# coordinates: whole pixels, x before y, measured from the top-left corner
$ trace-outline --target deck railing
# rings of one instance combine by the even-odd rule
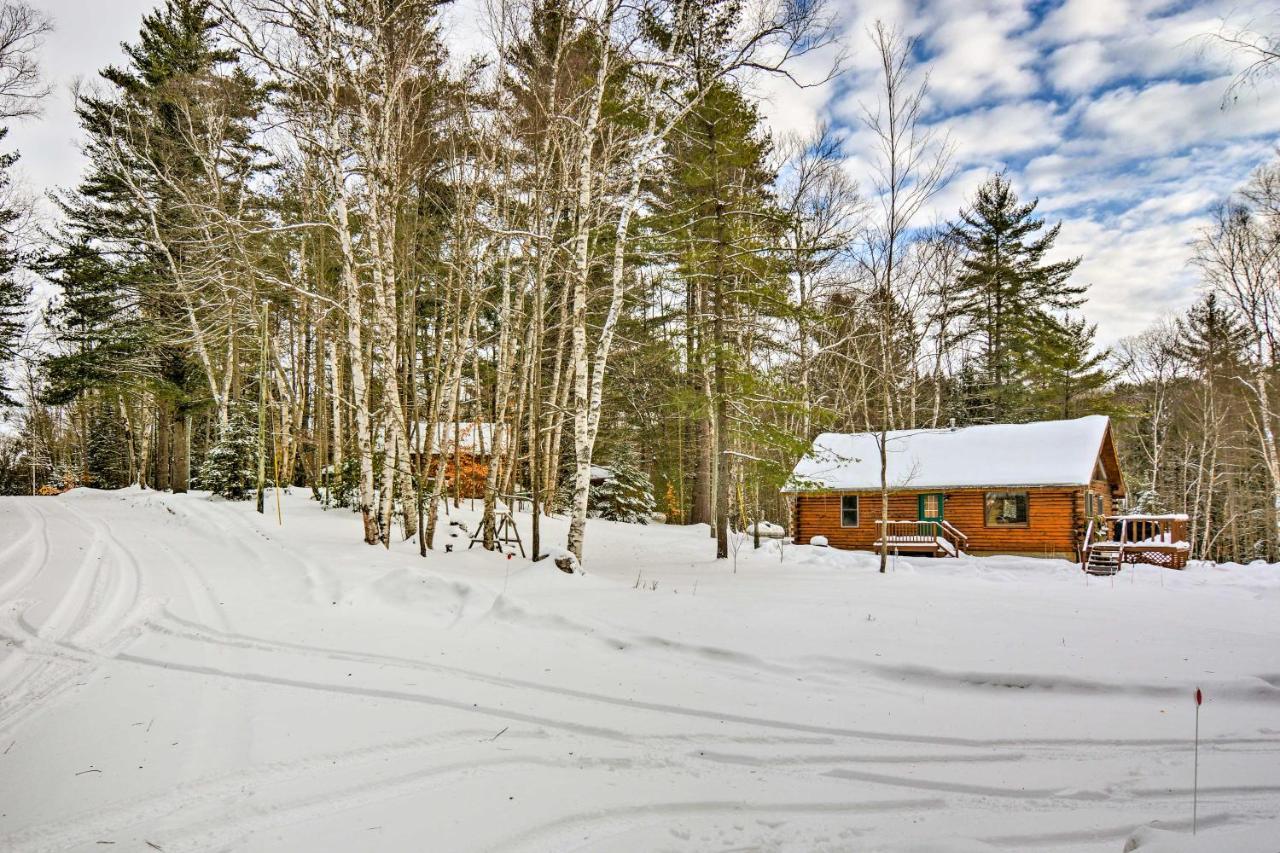
[[[958,543],[964,548],[968,548],[968,537],[961,531],[949,522],[942,519],[939,523],[943,531],[950,536],[952,540]]]
[[[1188,520],[1185,515],[1117,515],[1090,519],[1086,529],[1081,555],[1082,563],[1088,564],[1090,552],[1096,551],[1113,554],[1116,563],[1147,562],[1178,568],[1185,566],[1189,546],[1187,542]]]
[[[946,521],[902,520],[883,520],[877,519],[875,523],[881,532],[876,545],[886,542],[891,546],[904,546],[935,545],[954,554],[968,545],[968,538],[958,528]]]
[[[1098,526],[1096,518],[1090,520],[1086,530],[1084,543],[1087,548],[1098,541],[1121,545],[1142,544],[1151,545],[1172,544],[1187,541],[1188,519],[1182,515],[1151,516],[1135,515],[1131,516],[1106,516],[1101,519],[1103,523]]]

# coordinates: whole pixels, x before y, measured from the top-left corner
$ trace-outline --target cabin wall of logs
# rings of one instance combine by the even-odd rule
[[[1011,554],[1078,559],[1088,519],[1086,513],[1090,505],[1097,514],[1109,514],[1114,510],[1108,483],[1100,481],[1089,488],[1050,487],[1028,488],[1010,487],[901,491],[890,492],[889,521],[917,520],[920,494],[944,494],[943,517],[968,537],[967,552],[973,554]],[[881,516],[881,496],[879,492],[847,492],[825,491],[795,494],[792,518],[794,542],[806,544],[815,536],[826,536],[829,546],[844,549],[872,550],[878,537],[877,521]],[[985,504],[987,493],[1021,492],[1027,494],[1027,523],[1023,526],[996,526],[986,524]],[[841,526],[842,497],[857,495],[859,509],[857,527]],[[1090,502],[1085,496],[1091,491],[1097,498]]]

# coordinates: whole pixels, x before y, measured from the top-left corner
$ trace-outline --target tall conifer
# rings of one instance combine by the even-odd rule
[[[968,319],[982,343],[981,364],[986,385],[983,420],[1000,421],[1027,417],[1028,374],[1025,356],[1045,345],[1045,327],[1058,328],[1057,314],[1081,306],[1085,287],[1069,281],[1081,259],[1050,262],[1044,260],[1060,234],[1061,222],[1045,230],[1045,219],[1035,216],[1038,199],[1022,204],[1007,177],[998,173],[980,186],[970,207],[962,211],[954,231],[965,253],[951,314]]]

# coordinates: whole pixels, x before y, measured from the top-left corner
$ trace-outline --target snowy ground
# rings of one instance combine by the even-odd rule
[[[716,563],[705,529],[590,523],[585,578],[456,544],[457,553],[418,558],[412,543],[386,550],[360,545],[355,515],[322,509],[299,492],[284,499],[284,527],[242,505],[188,496],[79,490],[55,499],[0,499],[0,850],[522,850],[1067,851],[1280,850],[1280,567],[1194,567],[1183,574],[1146,566],[1113,579],[1088,578],[1068,563],[1023,559],[899,560],[889,576],[876,574],[872,556],[777,544]],[[1187,846],[1191,813],[1193,689],[1202,686],[1199,846]],[[551,520],[550,542],[562,543],[563,524]]]

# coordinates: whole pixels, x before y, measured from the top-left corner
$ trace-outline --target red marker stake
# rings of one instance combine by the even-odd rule
[[[1197,688],[1195,692],[1195,751],[1193,777],[1193,835],[1196,835],[1197,825],[1198,801],[1198,733],[1199,713],[1203,698],[1201,688]]]

